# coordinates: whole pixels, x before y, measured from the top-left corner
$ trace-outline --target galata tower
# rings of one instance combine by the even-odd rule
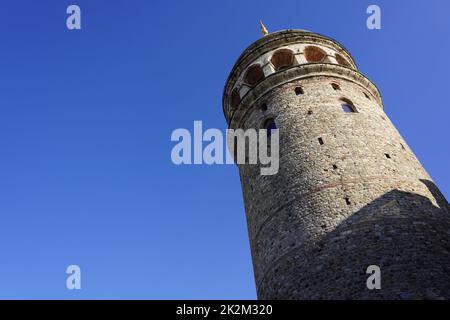
[[[226,83],[223,98],[223,110],[230,129],[242,129],[279,128],[279,172],[274,175],[261,175],[260,165],[238,164],[242,186],[258,299],[450,299],[450,211],[448,203],[385,113],[379,90],[367,77],[360,73],[352,56],[341,44],[325,36],[302,30],[285,30],[266,35],[248,47],[237,60]],[[379,287],[369,289],[368,282],[373,266],[379,269]]]

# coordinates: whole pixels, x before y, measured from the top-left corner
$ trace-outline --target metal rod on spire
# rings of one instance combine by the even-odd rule
[[[264,25],[262,21],[260,19],[260,23],[259,21],[260,25],[261,31],[264,37],[265,36],[269,34],[269,33],[267,29]]]

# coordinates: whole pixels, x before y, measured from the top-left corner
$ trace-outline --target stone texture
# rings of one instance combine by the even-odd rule
[[[231,129],[260,128],[268,118],[273,118],[280,130],[280,168],[277,175],[261,177],[259,165],[240,165],[239,169],[245,205],[258,298],[263,299],[431,299],[450,298],[450,212],[448,203],[384,112],[381,97],[375,85],[357,70],[354,60],[343,47],[333,40],[310,32],[287,30],[264,37],[251,46],[241,55],[231,73],[224,91],[224,113]],[[271,54],[280,48],[291,48],[297,57],[306,45],[318,45],[330,55],[326,63],[297,63],[289,68],[279,71],[267,67]],[[265,70],[271,70],[262,81],[253,87],[241,88],[246,86],[242,79],[248,67],[255,63],[263,64]],[[378,265],[381,269],[382,290],[368,290],[366,285],[368,265]],[[357,109],[357,113],[344,113],[341,107],[341,98],[349,99]],[[245,93],[237,107],[231,106],[231,92],[236,89]],[[347,66],[339,65],[332,59],[334,51],[352,63]],[[300,85],[305,93],[297,96],[294,89]],[[339,85],[340,90],[333,89],[332,83]],[[262,104],[267,104],[267,111],[260,108]]]

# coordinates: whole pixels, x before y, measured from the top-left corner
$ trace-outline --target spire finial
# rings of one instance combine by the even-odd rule
[[[260,23],[259,21],[260,25],[261,31],[264,37],[265,36],[269,34],[269,33],[267,29],[264,25],[262,21],[260,19]]]

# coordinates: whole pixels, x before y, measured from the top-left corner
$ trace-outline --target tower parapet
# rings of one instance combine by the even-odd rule
[[[357,66],[353,58],[343,46],[334,40],[318,34],[303,30],[284,30],[266,35],[254,43],[243,52],[235,64],[229,76],[224,90],[223,103],[224,114],[229,123],[234,113],[248,93],[252,93],[257,86],[263,82],[276,83],[277,78],[270,81],[263,81],[269,78],[274,77],[282,71],[292,70],[289,75],[284,71],[281,81],[289,81],[296,77],[306,76],[310,73],[321,71],[325,72],[332,71],[338,75],[352,77],[361,81],[361,85],[366,86],[381,103],[381,99],[378,89],[371,81],[358,72]],[[311,68],[311,64],[322,65],[321,68],[315,67]],[[258,93],[255,89],[254,95]]]

